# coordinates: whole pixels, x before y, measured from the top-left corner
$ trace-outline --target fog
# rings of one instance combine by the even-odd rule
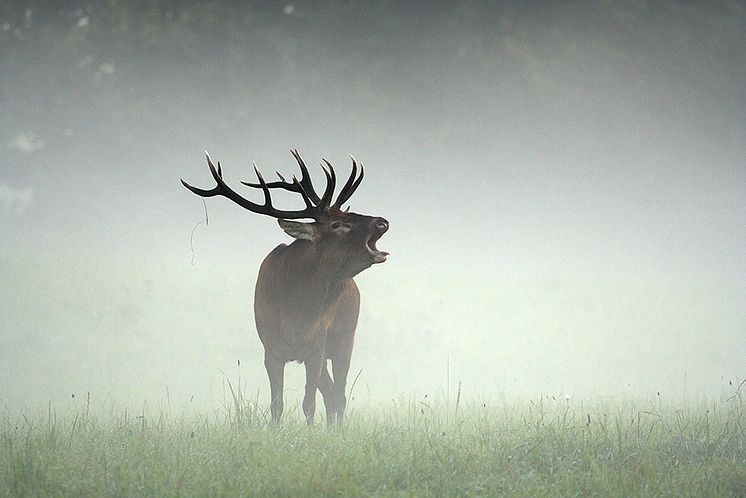
[[[575,398],[657,396],[675,399],[718,396],[746,376],[746,10],[741,2],[641,2],[467,2],[454,5],[358,1],[244,5],[238,2],[4,2],[0,13],[0,402],[9,407],[44,406],[90,395],[96,402],[192,404],[200,409],[219,406],[225,398],[225,378],[268,404],[268,387],[252,311],[254,284],[261,260],[275,245],[291,241],[271,218],[251,213],[222,198],[202,200],[182,187],[179,178],[206,189],[212,185],[203,150],[220,162],[229,185],[252,179],[252,160],[269,176],[298,174],[289,149],[297,148],[311,168],[317,185],[324,185],[319,160],[327,157],[346,178],[350,152],[366,165],[365,180],[350,201],[353,212],[387,217],[392,227],[377,245],[392,255],[357,277],[363,301],[349,381],[357,377],[352,404],[428,395],[453,396],[460,386],[464,399],[508,399],[567,394]],[[291,402],[302,395],[304,369],[289,363],[285,385]],[[276,199],[286,209],[303,207],[289,194]],[[260,202],[260,192],[240,191]]]

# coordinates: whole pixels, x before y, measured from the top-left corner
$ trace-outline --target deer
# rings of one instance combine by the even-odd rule
[[[297,150],[290,150],[302,173],[299,181],[295,175],[290,182],[278,172],[279,181],[266,182],[254,162],[254,170],[258,183],[240,182],[244,185],[263,191],[264,203],[258,204],[240,195],[224,181],[220,162],[215,166],[206,151],[207,164],[216,186],[211,189],[197,188],[181,180],[182,184],[193,193],[204,198],[223,196],[249,211],[275,218],[284,232],[296,240],[289,244],[280,244],[265,257],[258,272],[254,296],[254,316],[257,333],[264,348],[264,364],[269,378],[271,421],[279,424],[283,412],[284,372],[286,363],[296,361],[305,365],[306,381],[302,407],[307,423],[313,425],[316,406],[316,390],[322,393],[328,425],[341,425],[347,404],[346,387],[360,307],[360,293],[353,277],[374,265],[385,262],[389,253],[378,249],[375,244],[389,228],[389,222],[381,217],[358,214],[342,208],[356,191],[364,177],[364,167],[351,155],[352,165],[350,174],[335,200],[336,174],[331,164],[325,158],[321,164],[326,180],[325,190],[319,197],[306,165]],[[284,210],[273,207],[271,195],[272,190],[284,190],[300,195],[305,207],[297,210]]]

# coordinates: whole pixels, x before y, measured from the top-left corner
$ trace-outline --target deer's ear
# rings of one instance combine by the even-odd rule
[[[281,228],[290,236],[297,239],[316,240],[318,237],[318,232],[314,222],[310,222],[306,223],[286,220],[284,219],[278,219],[278,222]]]

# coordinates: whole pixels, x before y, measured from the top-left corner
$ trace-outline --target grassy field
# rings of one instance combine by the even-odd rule
[[[353,406],[343,428],[329,429],[320,420],[310,429],[292,409],[280,426],[267,425],[265,412],[252,400],[238,399],[208,415],[172,415],[169,408],[141,407],[138,413],[124,411],[94,414],[84,399],[63,415],[51,407],[36,414],[3,415],[0,430],[0,495],[10,496],[490,496],[746,496],[746,439],[743,401],[738,391],[716,402],[666,404],[657,399],[649,402],[624,401],[584,403],[562,398],[510,404],[411,399],[368,407]]]

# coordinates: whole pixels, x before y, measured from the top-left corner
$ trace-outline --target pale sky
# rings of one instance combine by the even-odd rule
[[[392,228],[377,245],[392,256],[358,277],[363,303],[350,377],[361,371],[356,396],[371,401],[449,391],[460,381],[466,397],[533,397],[549,393],[594,396],[718,396],[746,374],[746,96],[746,12],[741,3],[640,2],[531,7],[510,4],[407,8],[354,2],[338,7],[300,3],[235,12],[240,7],[163,4],[130,14],[130,24],[95,9],[48,11],[0,10],[0,270],[0,402],[34,406],[88,392],[129,402],[170,398],[210,406],[223,400],[221,369],[235,381],[240,358],[242,386],[266,398],[268,388],[251,309],[254,282],[261,259],[277,244],[290,241],[272,219],[249,213],[221,198],[206,200],[210,224],[196,226],[204,217],[203,202],[180,185],[180,177],[197,186],[212,186],[203,151],[208,149],[235,188],[251,177],[252,160],[268,175],[298,173],[289,148],[298,148],[321,185],[319,161],[324,156],[346,177],[350,152],[366,164],[366,178],[350,202],[353,211],[388,218]],[[302,367],[288,365],[287,388],[302,391]],[[299,199],[278,197],[290,209]]]

